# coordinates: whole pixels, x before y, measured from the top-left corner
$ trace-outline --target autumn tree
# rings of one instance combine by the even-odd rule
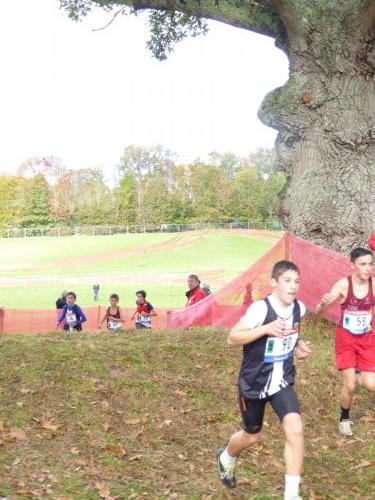
[[[259,116],[264,123],[278,130],[276,145],[279,164],[286,174],[287,181],[282,208],[287,227],[296,235],[343,252],[364,241],[375,227],[375,0],[135,0],[61,0],[61,4],[72,18],[77,19],[85,15],[95,6],[110,10],[136,13],[146,9],[150,10],[150,39],[148,44],[156,58],[163,59],[173,50],[173,44],[188,36],[207,32],[206,19],[211,19],[272,37],[278,47],[288,55],[290,72],[287,83],[266,96],[259,111]]]

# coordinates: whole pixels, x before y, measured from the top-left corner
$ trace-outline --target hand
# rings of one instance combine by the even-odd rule
[[[311,352],[310,348],[307,345],[302,339],[299,339],[297,343],[297,345],[295,349],[294,354],[297,359],[304,359],[308,357]]]
[[[266,333],[268,336],[275,337],[282,337],[284,332],[285,326],[285,321],[281,319],[278,319],[266,325]]]
[[[320,312],[322,308],[323,308],[331,303],[333,298],[331,294],[330,293],[326,293],[322,298],[320,302],[317,306],[316,308],[316,312]]]

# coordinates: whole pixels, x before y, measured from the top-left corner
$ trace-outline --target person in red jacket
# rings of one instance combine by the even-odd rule
[[[200,281],[197,275],[191,274],[188,278],[187,284],[189,289],[186,293],[187,300],[186,307],[188,307],[194,304],[207,297],[208,293],[200,287]]]
[[[368,241],[368,245],[371,250],[375,251],[375,231],[370,237]]]

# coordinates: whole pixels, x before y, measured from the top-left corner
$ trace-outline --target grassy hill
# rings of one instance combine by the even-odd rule
[[[240,424],[236,393],[236,381],[241,354],[240,349],[228,349],[225,344],[226,332],[212,329],[196,329],[191,331],[150,333],[129,331],[117,334],[82,334],[69,338],[64,335],[2,337],[0,353],[0,445],[0,496],[17,498],[82,499],[116,498],[123,499],[269,499],[282,497],[283,473],[283,437],[275,417],[268,408],[264,426],[265,442],[241,456],[238,469],[239,486],[231,495],[218,483],[215,473],[215,451]],[[356,424],[354,438],[346,440],[339,436],[337,430],[339,379],[333,364],[333,326],[311,317],[305,322],[304,336],[310,341],[313,353],[309,360],[298,364],[298,387],[306,429],[306,456],[302,495],[306,499],[373,499],[375,479],[375,436],[374,397],[360,391],[351,414]]]

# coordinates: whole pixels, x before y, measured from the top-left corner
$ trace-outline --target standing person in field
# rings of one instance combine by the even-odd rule
[[[203,299],[208,295],[206,291],[202,289],[200,285],[200,281],[197,275],[191,274],[188,278],[187,282],[189,290],[186,293],[187,300],[186,307],[188,307],[198,302]]]
[[[286,437],[284,454],[286,468],[284,500],[299,499],[299,488],[304,452],[303,428],[298,400],[294,388],[295,368],[293,362],[293,355],[301,359],[306,358],[311,352],[299,335],[300,322],[306,310],[304,304],[296,299],[299,286],[300,273],[296,265],[288,261],[280,261],[274,265],[271,276],[272,292],[266,299],[253,302],[245,314],[229,333],[228,340],[229,346],[243,346],[243,359],[239,377],[239,403],[244,428],[232,435],[226,447],[217,450],[217,465],[219,478],[227,488],[234,488],[236,484],[234,471],[236,460],[242,451],[252,446],[260,440],[266,403],[269,403],[279,418]]]
[[[119,296],[116,294],[112,294],[110,297],[110,306],[106,310],[105,316],[104,316],[99,325],[99,328],[102,328],[104,321],[106,321],[108,330],[113,331],[121,329],[125,320],[123,317],[121,310],[119,306]]]
[[[93,288],[93,292],[94,300],[95,301],[97,302],[99,299],[99,293],[100,285],[98,283],[94,283],[93,287],[91,288]]]
[[[66,297],[67,303],[63,308],[62,313],[58,320],[57,325],[57,329],[63,321],[64,323],[64,330],[72,333],[73,330],[82,331],[82,325],[87,319],[81,308],[75,303],[76,299],[76,294],[73,292],[69,292]]]
[[[339,300],[341,310],[338,324],[336,328],[335,348],[336,358],[336,366],[342,375],[342,387],[340,397],[341,412],[339,422],[339,433],[347,438],[353,435],[352,428],[353,423],[349,414],[358,378],[361,385],[370,392],[375,392],[375,336],[373,330],[373,310],[375,302],[373,281],[371,275],[373,268],[373,255],[370,250],[358,247],[350,252],[352,275],[341,279],[335,283],[330,292],[325,294],[316,308],[316,312],[320,313],[323,309]]]
[[[136,329],[151,329],[152,323],[152,316],[156,316],[157,314],[154,308],[151,303],[146,300],[146,293],[144,290],[136,291],[136,310],[130,319],[135,320],[135,325]]]
[[[65,290],[64,289],[61,293],[60,297],[56,300],[56,309],[59,310],[63,309],[63,308],[66,304],[66,296],[68,292]]]

